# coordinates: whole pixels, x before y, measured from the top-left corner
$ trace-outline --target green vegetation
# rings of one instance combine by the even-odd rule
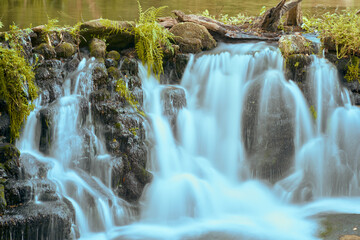
[[[314,106],[312,104],[310,107],[310,111],[312,116],[314,119],[315,121],[317,118],[317,112]]]
[[[332,42],[335,46],[338,59],[342,58],[346,56],[352,56],[360,53],[360,27],[360,15],[356,14],[357,10],[347,10],[336,13],[326,13],[322,15],[318,18],[309,18],[305,17],[303,18],[304,22],[302,28],[307,31],[314,32],[318,32],[323,42],[328,41]]]
[[[349,82],[351,82],[355,80],[359,81],[360,84],[360,67],[359,69],[360,62],[359,58],[355,56],[354,55],[351,59],[351,60],[348,65],[348,69],[346,75],[345,74],[345,79]]]
[[[207,9],[200,14],[202,16],[216,20],[225,24],[232,25],[241,25],[247,23],[252,24],[255,18],[256,17],[251,17],[240,13],[235,16],[233,16],[229,17],[228,14],[221,14],[217,16],[211,15]]]
[[[21,55],[23,54],[18,50],[13,48],[11,49],[0,47],[0,98],[6,101],[10,118],[10,127],[11,142],[17,138],[22,124],[32,109],[32,105],[28,103],[37,97],[37,90],[33,81],[34,77],[34,72],[28,62]]]
[[[149,76],[151,72],[151,69],[159,80],[161,73],[163,73],[163,48],[170,49],[173,53],[173,48],[170,41],[173,39],[173,35],[166,29],[162,26],[158,24],[156,20],[165,7],[156,8],[151,6],[148,10],[143,11],[138,0],[139,15],[139,19],[136,21],[136,25],[133,30],[135,34],[135,46],[137,54],[142,63],[147,65],[148,71]]]
[[[127,86],[125,81],[121,78],[117,80],[116,87],[116,91],[120,93],[121,97],[125,98],[125,99],[129,104],[131,106],[137,111],[140,115],[145,116],[145,114],[143,111],[139,110],[139,104],[136,99],[135,97],[130,91]]]
[[[351,60],[348,66],[348,70],[345,78],[349,81],[357,80],[360,81],[359,59],[355,55],[360,55],[360,16],[357,12],[357,10],[345,10],[337,13],[326,13],[317,18],[313,17],[309,18],[305,17],[303,19],[304,23],[301,28],[309,32],[317,32],[323,43],[323,45],[327,45],[327,47],[336,49],[337,57],[339,59],[350,56]]]

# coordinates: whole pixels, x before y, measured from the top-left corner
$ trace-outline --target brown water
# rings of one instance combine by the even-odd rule
[[[137,0],[0,0],[0,20],[5,26],[2,30],[7,29],[9,25],[14,23],[23,28],[31,25],[34,26],[46,23],[48,18],[57,18],[61,25],[74,25],[76,22],[99,18],[108,18],[114,20],[133,20],[137,18],[138,14]],[[163,15],[171,15],[171,10],[178,9],[186,12],[199,13],[208,8],[211,15],[224,14],[235,15],[240,12],[255,16],[259,13],[262,6],[271,7],[277,4],[279,0],[220,0],[142,0],[141,4],[144,10],[152,6],[158,7],[161,6],[169,6]],[[360,0],[303,0],[303,10],[312,13],[327,11],[334,11],[335,9],[352,8],[360,8]]]

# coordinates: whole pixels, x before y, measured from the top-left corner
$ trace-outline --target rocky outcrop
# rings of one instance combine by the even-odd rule
[[[285,58],[294,54],[304,54],[306,55],[315,54],[319,52],[319,47],[314,43],[304,37],[300,35],[285,35],[280,38],[278,43],[279,45],[280,50]]]
[[[134,35],[132,31],[134,23],[125,21],[113,21],[105,19],[98,19],[83,23],[80,27],[80,34],[83,38],[82,45],[88,44],[94,37],[98,36],[102,36],[105,38],[106,42],[109,46],[107,50],[120,50],[134,46]]]
[[[204,50],[210,50],[214,48],[217,44],[214,39],[205,27],[194,23],[187,22],[183,23],[179,23],[173,26],[169,31],[174,34],[176,43],[178,44],[182,53],[198,53]]]

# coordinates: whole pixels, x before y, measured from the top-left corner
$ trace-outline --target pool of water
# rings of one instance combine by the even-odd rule
[[[0,0],[0,20],[4,25],[3,31],[9,28],[7,27],[14,23],[22,27],[36,26],[47,22],[47,19],[57,18],[61,25],[74,25],[76,22],[99,18],[108,18],[114,20],[133,20],[137,18],[138,14],[138,6],[136,0]],[[178,9],[190,13],[199,13],[207,9],[213,15],[224,14],[235,15],[241,12],[251,15],[258,15],[263,5],[269,8],[277,4],[280,0],[259,0],[255,1],[239,0],[194,0],[190,1],[186,0],[142,0],[141,4],[144,10],[152,6],[158,7],[161,6],[168,6],[163,15],[170,15],[172,10]],[[305,12],[314,13],[328,11],[333,11],[337,9],[352,8],[360,8],[360,0],[303,0],[303,8]]]

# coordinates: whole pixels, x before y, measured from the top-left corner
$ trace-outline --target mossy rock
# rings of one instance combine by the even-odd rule
[[[108,73],[109,77],[110,77],[115,80],[119,79],[121,77],[121,73],[119,69],[115,67],[109,67],[108,69]]]
[[[121,57],[120,53],[114,50],[111,51],[106,54],[106,58],[108,58],[112,59],[116,61],[119,61]]]
[[[0,143],[0,163],[4,164],[8,162],[10,160],[14,159],[18,159],[20,155],[20,154],[19,150],[13,145],[9,143]]]
[[[55,49],[57,56],[58,57],[65,58],[69,58],[76,53],[76,48],[70,43],[64,42],[56,47]]]
[[[283,35],[279,40],[279,46],[280,50],[285,58],[286,58],[291,55],[296,54],[308,54],[308,55],[312,54],[316,54],[319,50],[314,43],[304,37],[300,35]]]
[[[45,59],[51,59],[55,58],[56,54],[55,48],[46,43],[42,43],[32,50],[36,53],[43,55]]]
[[[0,215],[3,212],[7,205],[5,197],[5,192],[4,185],[0,184]]]
[[[137,75],[138,73],[138,63],[134,58],[124,57],[121,62],[120,67],[120,71],[126,73],[124,74]]]
[[[133,27],[135,24],[134,22],[122,21],[115,21],[104,19],[98,19],[90,21],[81,24],[80,29],[80,34],[83,38],[81,44],[84,45],[84,43],[90,42],[92,38],[96,37],[99,38],[104,38],[108,44],[108,50],[120,50],[128,48],[134,46],[134,40]]]
[[[286,78],[290,80],[290,79],[296,82],[302,82],[306,79],[307,73],[307,67],[311,64],[312,60],[312,57],[308,55],[300,54],[294,54],[289,56],[288,56],[285,61],[285,72]]]
[[[97,89],[100,89],[106,86],[108,82],[108,73],[104,63],[99,63],[95,65],[92,72],[92,76],[93,82]]]
[[[89,47],[90,49],[90,56],[94,57],[98,59],[104,59],[106,54],[106,43],[102,40],[95,38],[93,39],[92,39]]]
[[[176,43],[180,46],[180,51],[184,53],[197,53],[203,50],[209,50],[215,48],[217,44],[214,39],[205,27],[194,23],[188,22],[183,23],[179,23],[173,26],[169,31],[174,34]]]

